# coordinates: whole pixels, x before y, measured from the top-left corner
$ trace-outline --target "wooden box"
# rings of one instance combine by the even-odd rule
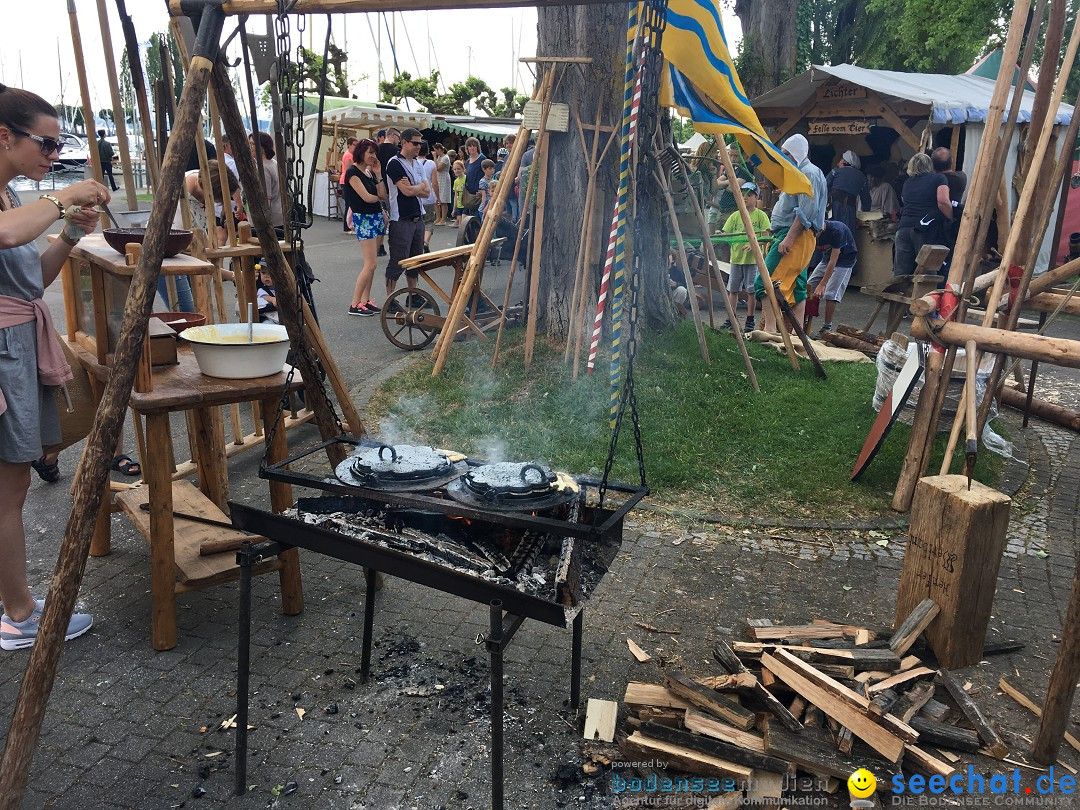
[[[156,317],[151,316],[148,325],[148,339],[150,347],[150,356],[151,366],[178,365],[177,350],[177,333],[172,327],[166,324]]]

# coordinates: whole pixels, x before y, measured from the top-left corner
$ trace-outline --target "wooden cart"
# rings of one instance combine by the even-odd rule
[[[394,345],[406,350],[419,350],[429,345],[443,329],[445,323],[440,302],[448,309],[454,297],[459,294],[463,272],[475,245],[467,244],[415,256],[401,261],[401,266],[410,274],[414,273],[427,282],[433,292],[417,287],[407,287],[396,290],[387,298],[381,313],[382,328],[386,336]],[[474,287],[466,293],[472,297],[455,337],[475,334],[482,340],[487,340],[486,332],[498,327],[501,308],[482,291],[483,274],[481,270]],[[453,267],[454,275],[451,289],[448,294],[430,275],[432,271],[444,267]],[[507,309],[507,319],[520,318],[523,307],[515,306]],[[501,238],[492,240],[491,247],[496,248],[506,240]]]

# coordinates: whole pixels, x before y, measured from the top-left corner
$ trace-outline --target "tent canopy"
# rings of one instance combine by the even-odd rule
[[[521,122],[496,119],[489,121],[472,117],[433,117],[429,126],[433,129],[447,131],[468,137],[475,137],[482,140],[496,140],[501,141],[506,135],[517,134]]]
[[[679,144],[680,150],[687,152],[693,152],[697,150],[701,144],[707,142],[707,139],[700,133],[695,131],[687,140]]]
[[[932,123],[944,125],[986,121],[994,87],[993,80],[974,75],[956,75],[909,73],[866,69],[847,64],[832,66],[814,66],[809,70],[755,99],[753,105],[764,118],[763,108],[787,108],[794,111],[812,98],[822,84],[834,77],[842,81],[869,89],[889,100],[905,101],[927,106]],[[1034,93],[1024,92],[1017,121],[1029,122],[1034,99]],[[1053,121],[1059,125],[1069,125],[1073,111],[1072,105],[1060,104]]]

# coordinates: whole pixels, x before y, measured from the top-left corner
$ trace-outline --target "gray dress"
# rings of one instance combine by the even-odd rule
[[[0,460],[10,463],[24,463],[41,458],[43,446],[60,442],[61,433],[54,391],[41,385],[38,381],[35,322],[30,321],[16,326],[0,329],[0,386],[7,403],[7,409],[0,417]],[[40,255],[34,241],[14,248],[0,249],[0,295],[28,300],[40,299],[44,293]],[[17,207],[20,203],[13,190],[8,188]]]

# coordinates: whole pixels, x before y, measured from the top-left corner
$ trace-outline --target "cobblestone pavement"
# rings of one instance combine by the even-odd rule
[[[460,810],[489,807],[490,785],[488,662],[474,638],[488,627],[486,607],[391,578],[379,595],[372,682],[358,683],[364,583],[358,568],[303,553],[305,611],[297,617],[281,616],[275,578],[261,577],[255,581],[250,764],[245,795],[234,796],[233,735],[219,728],[235,711],[237,588],[229,584],[179,597],[179,644],[167,653],[150,648],[147,546],[125,517],[113,516],[113,554],[89,561],[81,594],[97,621],[89,635],[65,645],[23,808],[312,807],[357,810]],[[903,529],[886,521],[865,527],[812,528],[717,524],[641,511],[629,525],[621,553],[586,609],[582,698],[620,699],[627,680],[655,678],[659,661],[702,674],[716,671],[709,652],[715,638],[741,634],[746,616],[801,623],[815,616],[890,624],[903,550]],[[1080,445],[1072,433],[1034,421],[1018,442],[1017,456],[1029,463],[1012,466],[1007,487],[1017,493],[994,609],[992,637],[1023,640],[1025,649],[962,671],[977,701],[992,715],[1020,760],[1035,730],[1034,720],[994,688],[1002,674],[1040,701],[1055,654],[1076,560]],[[569,715],[570,632],[527,621],[506,654],[506,806],[518,810],[617,807],[606,770],[588,778],[580,772],[580,722]],[[27,509],[32,584],[44,591],[56,557],[70,479],[50,487],[34,478]],[[27,655],[0,655],[0,730],[6,733]],[[255,477],[255,458],[241,458],[233,468],[233,498],[260,505],[266,485]],[[640,666],[627,653],[628,636],[654,655],[654,661]],[[302,427],[289,435],[294,447],[314,440],[314,430]],[[78,462],[75,448],[61,456],[66,473]],[[1062,761],[1076,768],[1077,753],[1065,747]],[[1000,769],[1002,765],[978,760],[979,769]]]

